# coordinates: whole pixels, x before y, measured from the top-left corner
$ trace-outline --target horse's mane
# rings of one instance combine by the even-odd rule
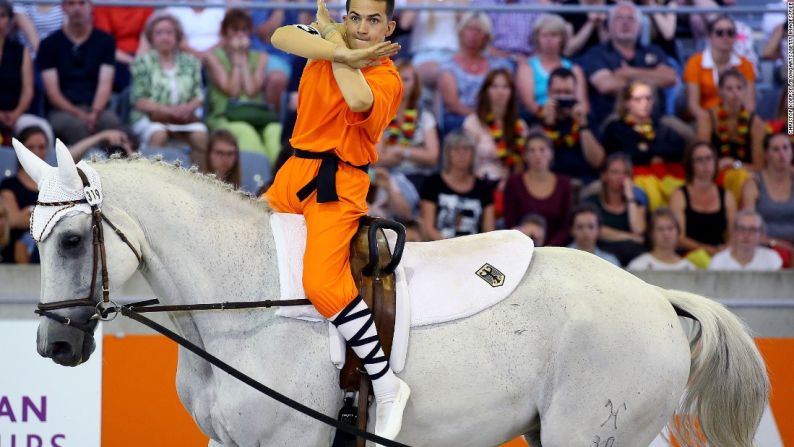
[[[146,170],[151,169],[163,170],[163,172],[189,182],[197,182],[207,186],[212,190],[251,205],[263,212],[269,213],[273,212],[267,201],[258,199],[248,192],[236,188],[232,185],[217,178],[215,174],[207,174],[200,172],[197,166],[184,167],[181,161],[177,160],[172,163],[165,161],[161,155],[156,155],[151,158],[147,158],[138,153],[134,153],[128,158],[122,158],[118,153],[114,153],[109,158],[93,155],[88,162],[93,165],[106,165],[116,167],[123,164],[142,168]]]

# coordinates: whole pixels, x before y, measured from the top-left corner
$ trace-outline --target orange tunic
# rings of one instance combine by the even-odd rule
[[[350,242],[358,227],[358,220],[367,213],[366,197],[369,189],[369,175],[345,163],[339,163],[336,175],[336,187],[339,201],[318,204],[316,191],[301,202],[296,193],[318,174],[321,160],[291,157],[278,172],[271,187],[265,195],[273,209],[280,212],[304,214],[307,224],[307,243],[304,258],[303,286],[307,296],[323,316],[330,317],[339,312],[359,294],[351,273],[349,259]],[[383,59],[380,65],[361,69],[374,97],[372,108],[366,113],[352,112],[347,105],[333,75],[331,62],[311,60],[304,69],[299,87],[297,121],[290,141],[293,147],[312,152],[333,152],[343,161],[358,166],[377,162],[376,144],[380,139],[385,128],[396,114],[402,98],[402,84],[398,73],[390,59]]]

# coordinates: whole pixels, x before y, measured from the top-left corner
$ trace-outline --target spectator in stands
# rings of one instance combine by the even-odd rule
[[[421,198],[420,211],[421,219],[420,223],[424,240],[437,240],[495,230],[495,220],[493,202],[493,190],[487,182],[474,176],[475,142],[461,131],[453,131],[444,139],[443,154],[443,166],[441,172],[427,179],[420,194]]]
[[[522,232],[533,240],[534,246],[538,247],[543,246],[545,242],[546,230],[547,225],[544,217],[538,214],[533,213],[529,213],[522,217],[521,222],[515,229]]]
[[[735,33],[735,41],[733,47],[733,51],[736,55],[747,59],[758,75],[758,57],[754,42],[754,30],[746,23],[734,19]],[[709,38],[711,33],[711,27],[714,21],[726,15],[717,13],[707,13],[705,14],[689,14],[690,24],[690,28],[694,38],[701,41]],[[690,5],[705,8],[722,8],[724,6],[732,6],[736,4],[736,0],[683,0],[683,5]],[[730,9],[723,9],[729,13],[730,15]]]
[[[667,162],[680,162],[685,144],[685,139],[673,128],[660,119],[654,118],[653,114],[656,92],[651,84],[642,80],[634,80],[627,84],[620,93],[616,107],[616,114],[615,119],[609,120],[604,131],[603,143],[607,153],[623,152],[629,156],[635,166],[647,166],[653,164]]]
[[[571,60],[562,56],[562,51],[570,37],[570,27],[559,15],[543,14],[535,22],[531,38],[535,49],[534,55],[528,59],[526,63],[520,63],[517,68],[516,75],[516,82],[523,105],[531,114],[538,115],[546,103],[548,96],[548,86],[550,75],[553,71],[559,68],[564,68],[573,72],[576,81],[574,98],[577,102],[577,106],[587,112],[588,108],[587,99],[587,86],[584,74],[579,66],[574,64]],[[500,14],[508,16],[512,14]]]
[[[463,129],[476,143],[477,148],[476,153],[475,172],[476,176],[497,183],[503,182],[509,176],[523,171],[522,154],[528,132],[528,126],[518,115],[517,94],[511,73],[506,69],[496,69],[487,74],[478,94],[476,111],[466,117],[463,123]]]
[[[763,47],[761,53],[761,59],[774,61],[782,68],[781,73],[785,77],[784,63],[786,59],[787,24],[788,20],[786,14],[776,13],[764,13],[762,21],[762,30],[764,34],[765,45]],[[787,4],[787,0],[777,1],[777,4],[770,4],[767,6],[782,6]]]
[[[552,141],[541,131],[531,131],[527,138],[526,148],[524,152],[524,159],[527,169],[522,173],[515,174],[508,179],[504,191],[504,219],[506,228],[512,228],[518,225],[522,216],[528,213],[535,213],[545,217],[547,224],[546,245],[564,246],[568,238],[568,225],[569,213],[574,200],[570,178],[553,173],[550,168],[553,157]]]
[[[80,161],[89,150],[97,150],[102,152],[107,156],[117,153],[123,157],[127,157],[133,154],[138,148],[138,141],[134,136],[129,134],[124,130],[109,129],[97,133],[69,146],[69,150],[76,163]]]
[[[271,45],[270,39],[275,29],[285,24],[308,24],[312,22],[313,18],[308,11],[286,10],[280,9],[270,10],[258,8],[251,11],[253,30],[251,45],[251,50],[267,53],[267,60],[265,68],[265,75],[263,88],[266,100],[273,110],[280,110],[281,104],[281,96],[286,90],[293,72],[292,65],[295,60],[304,58],[295,58],[291,55],[278,49]]]
[[[734,198],[715,183],[717,172],[717,152],[708,142],[697,142],[685,151],[683,161],[687,184],[675,191],[670,198],[670,206],[682,228],[679,246],[688,251],[702,249],[709,255],[713,255],[722,250],[729,239],[729,230],[736,214],[736,203]]]
[[[763,140],[766,133],[766,125],[762,118],[751,108],[747,106],[746,96],[751,93],[747,81],[739,70],[727,69],[721,76],[719,80],[719,97],[717,103],[698,116],[697,125],[697,134],[699,139],[710,142],[717,150],[720,156],[718,166],[721,171],[736,166],[748,165],[751,169],[761,169],[763,165]]]
[[[207,64],[209,76],[209,115],[207,122],[211,130],[227,129],[236,137],[241,149],[265,154],[271,161],[275,159],[280,148],[277,140],[268,141],[267,125],[277,120],[278,116],[267,107],[261,99],[268,55],[250,49],[250,36],[252,29],[251,17],[245,11],[238,9],[229,9],[221,25],[222,42],[220,46],[212,50],[207,57]]]
[[[794,173],[792,173],[792,143],[790,137],[786,133],[780,132],[767,137],[764,146],[765,167],[754,175],[751,180],[744,184],[741,204],[743,208],[756,210],[767,224],[767,238],[763,242],[773,248],[785,250],[794,256]]]
[[[567,247],[588,252],[593,254],[617,266],[620,266],[618,259],[612,254],[599,248],[597,242],[601,224],[601,220],[597,208],[593,205],[589,203],[583,203],[576,206],[571,213],[571,218],[570,233],[573,238],[573,242]]]
[[[679,256],[676,250],[681,232],[674,213],[668,208],[659,208],[650,215],[650,229],[651,251],[645,253],[632,260],[627,266],[627,270],[683,271],[695,271],[696,267],[689,261]]]
[[[605,154],[604,149],[589,126],[586,108],[580,104],[576,95],[579,83],[571,70],[560,66],[552,71],[548,80],[548,97],[538,117],[546,134],[552,140],[554,152],[554,163],[551,169],[556,173],[571,177],[582,184],[588,184],[598,177],[598,167],[602,164]]]
[[[661,49],[655,45],[643,46],[639,42],[641,16],[636,6],[622,0],[611,9],[609,17],[609,42],[594,47],[581,57],[582,67],[591,85],[590,103],[592,124],[600,126],[608,115],[614,110],[615,98],[630,82],[641,79],[658,88],[672,87],[676,82],[677,76],[673,68],[666,63],[667,57]]]
[[[206,125],[201,122],[198,114],[204,102],[204,97],[201,80],[201,62],[188,53],[178,50],[184,36],[179,21],[169,14],[158,14],[153,16],[146,25],[145,34],[153,49],[135,59],[132,69],[133,73],[133,83],[130,98],[134,108],[131,118],[133,130],[144,145],[155,147],[167,147],[170,138],[177,138],[185,141],[191,146],[191,160],[202,169],[206,167],[206,154],[208,138]]]
[[[386,129],[382,138],[377,147],[379,156],[377,165],[389,168],[391,172],[399,172],[406,176],[413,184],[417,190],[421,190],[425,180],[436,171],[439,161],[440,145],[436,121],[431,111],[421,106],[421,98],[422,84],[419,78],[417,70],[407,61],[397,62],[397,68],[403,83],[403,97],[396,116]]]
[[[765,235],[765,227],[763,218],[754,210],[745,209],[738,212],[732,234],[730,247],[715,254],[709,265],[709,270],[720,271],[776,271],[782,268],[782,260],[779,254],[774,250],[761,246],[760,242]]]
[[[103,6],[94,8],[94,21],[96,28],[109,34],[116,40],[115,62],[115,72],[114,91],[120,92],[130,85],[131,78],[130,68],[137,54],[149,51],[146,39],[142,39],[147,21],[155,10],[150,7],[114,6]]]
[[[15,23],[20,32],[20,42],[34,53],[38,51],[41,40],[63,27],[64,17],[63,11],[60,4],[30,3],[14,3]]]
[[[645,42],[651,43],[661,48],[668,57],[677,60],[678,54],[674,38],[676,33],[677,23],[677,14],[673,12],[659,13],[648,14],[645,18],[648,22],[648,40],[642,40]],[[640,6],[647,6],[654,7],[663,6],[672,9],[676,8],[679,4],[679,0],[636,0],[633,2]]]
[[[68,19],[62,29],[53,33],[42,41],[37,57],[37,66],[41,71],[47,97],[51,106],[48,118],[55,134],[68,145],[85,138],[91,133],[101,130],[120,127],[120,121],[113,111],[107,109],[112,89],[114,74],[115,44],[111,36],[93,27],[92,13],[92,4],[87,0],[62,0],[62,7]]]
[[[227,130],[222,129],[213,132],[209,138],[206,164],[208,173],[214,174],[218,179],[230,184],[236,188],[240,187],[241,181],[240,158],[239,149],[236,138]]]
[[[755,107],[755,89],[754,84],[756,76],[752,65],[747,58],[738,55],[733,51],[736,40],[736,24],[729,16],[721,15],[709,24],[708,45],[705,50],[695,54],[687,61],[682,78],[687,87],[687,102],[689,110],[696,119],[706,115],[706,111],[717,106],[720,102],[718,87],[722,75],[731,68],[738,70],[749,84],[742,100],[744,107],[749,111],[753,111]]]
[[[0,199],[5,205],[8,215],[8,221],[11,229],[10,236],[10,242],[13,246],[30,228],[30,219],[32,210],[36,203],[38,195],[38,185],[19,163],[18,165],[17,175],[6,178],[0,182]],[[45,131],[39,127],[33,126],[24,129],[17,135],[17,139],[39,158],[45,159],[49,145]]]
[[[0,199],[0,264],[13,263],[14,261],[14,244],[11,243],[9,217],[8,209],[2,199]]]
[[[225,12],[223,3],[219,0],[207,0],[208,7],[191,7],[173,6],[166,8],[166,12],[174,16],[181,23],[184,33],[184,40],[180,48],[204,62],[208,54],[215,48],[220,45],[220,38],[218,34]]]
[[[412,65],[416,67],[424,86],[431,91],[436,91],[437,83],[443,70],[442,64],[454,55],[459,49],[460,13],[453,11],[441,11],[421,10],[417,12],[407,11],[401,15],[400,22],[410,22],[412,26],[410,44],[412,55]],[[465,0],[437,0],[434,5],[447,5],[462,4]]]
[[[601,221],[599,236],[599,243],[606,250],[616,255],[623,266],[644,251],[647,203],[643,192],[633,184],[632,179],[633,168],[630,158],[622,153],[615,153],[607,157],[602,170],[601,179],[601,186],[599,194],[589,197],[588,201],[594,204],[598,210]]]
[[[14,40],[10,38],[9,34],[14,18],[14,13],[10,3],[6,0],[0,0],[0,53],[2,57],[0,64],[0,119],[0,145],[11,146],[11,136],[26,127],[33,125],[39,126],[47,132],[48,140],[52,142],[52,129],[47,121],[34,115],[26,113],[31,103],[34,92],[34,83],[32,61],[30,51]]]
[[[488,73],[498,68],[511,69],[509,61],[488,56],[487,49],[492,37],[492,29],[490,19],[483,13],[470,12],[463,15],[459,25],[458,32],[460,49],[443,64],[443,71],[438,82],[438,88],[444,107],[443,128],[445,132],[459,128],[467,115],[475,112],[477,95]]]
[[[562,16],[572,27],[572,35],[564,47],[563,54],[567,57],[573,58],[582,55],[592,48],[600,44],[607,43],[609,39],[609,33],[607,25],[608,19],[607,13],[601,12],[588,12],[586,13],[563,13]],[[562,5],[572,5],[603,6],[607,4],[606,0],[563,0]]]
[[[370,170],[371,180],[367,200],[370,216],[374,216],[403,221],[413,219],[414,211],[419,200],[419,195],[412,183],[400,172],[390,173],[388,169],[383,167],[375,167]],[[407,189],[409,194],[403,193]]]
[[[493,27],[493,37],[490,50],[492,56],[509,59],[515,62],[522,61],[537,51],[536,42],[533,38],[535,31],[536,22],[540,16],[536,13],[514,11],[508,14],[495,12],[488,13]],[[536,5],[548,3],[548,0],[473,0],[471,4],[495,5]]]

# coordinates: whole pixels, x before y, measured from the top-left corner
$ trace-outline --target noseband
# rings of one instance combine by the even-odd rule
[[[82,170],[76,168],[83,184],[85,198],[75,201],[53,202],[36,202],[36,206],[49,206],[70,207],[84,203],[91,206],[93,243],[93,260],[91,285],[87,297],[45,303],[39,302],[35,313],[54,320],[65,325],[73,327],[87,333],[92,333],[91,320],[99,320],[106,321],[114,319],[119,312],[119,306],[110,299],[106,252],[103,227],[103,222],[107,223],[119,237],[131,250],[140,264],[142,257],[123,232],[106,217],[98,206],[102,199],[101,193],[98,188],[93,188]],[[51,311],[60,309],[73,308],[75,307],[95,307],[95,313],[84,323],[76,322]],[[92,298],[96,286],[97,272],[101,271],[102,291],[102,301],[97,301]]]

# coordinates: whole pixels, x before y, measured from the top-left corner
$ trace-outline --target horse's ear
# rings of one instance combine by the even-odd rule
[[[56,139],[56,153],[58,165],[58,173],[59,183],[68,190],[78,190],[82,189],[82,182],[77,171],[74,160],[68,149],[60,139]]]
[[[15,138],[12,140],[12,144],[15,150],[18,160],[24,169],[36,183],[38,186],[46,173],[51,167],[43,160],[33,153],[23,144]]]

